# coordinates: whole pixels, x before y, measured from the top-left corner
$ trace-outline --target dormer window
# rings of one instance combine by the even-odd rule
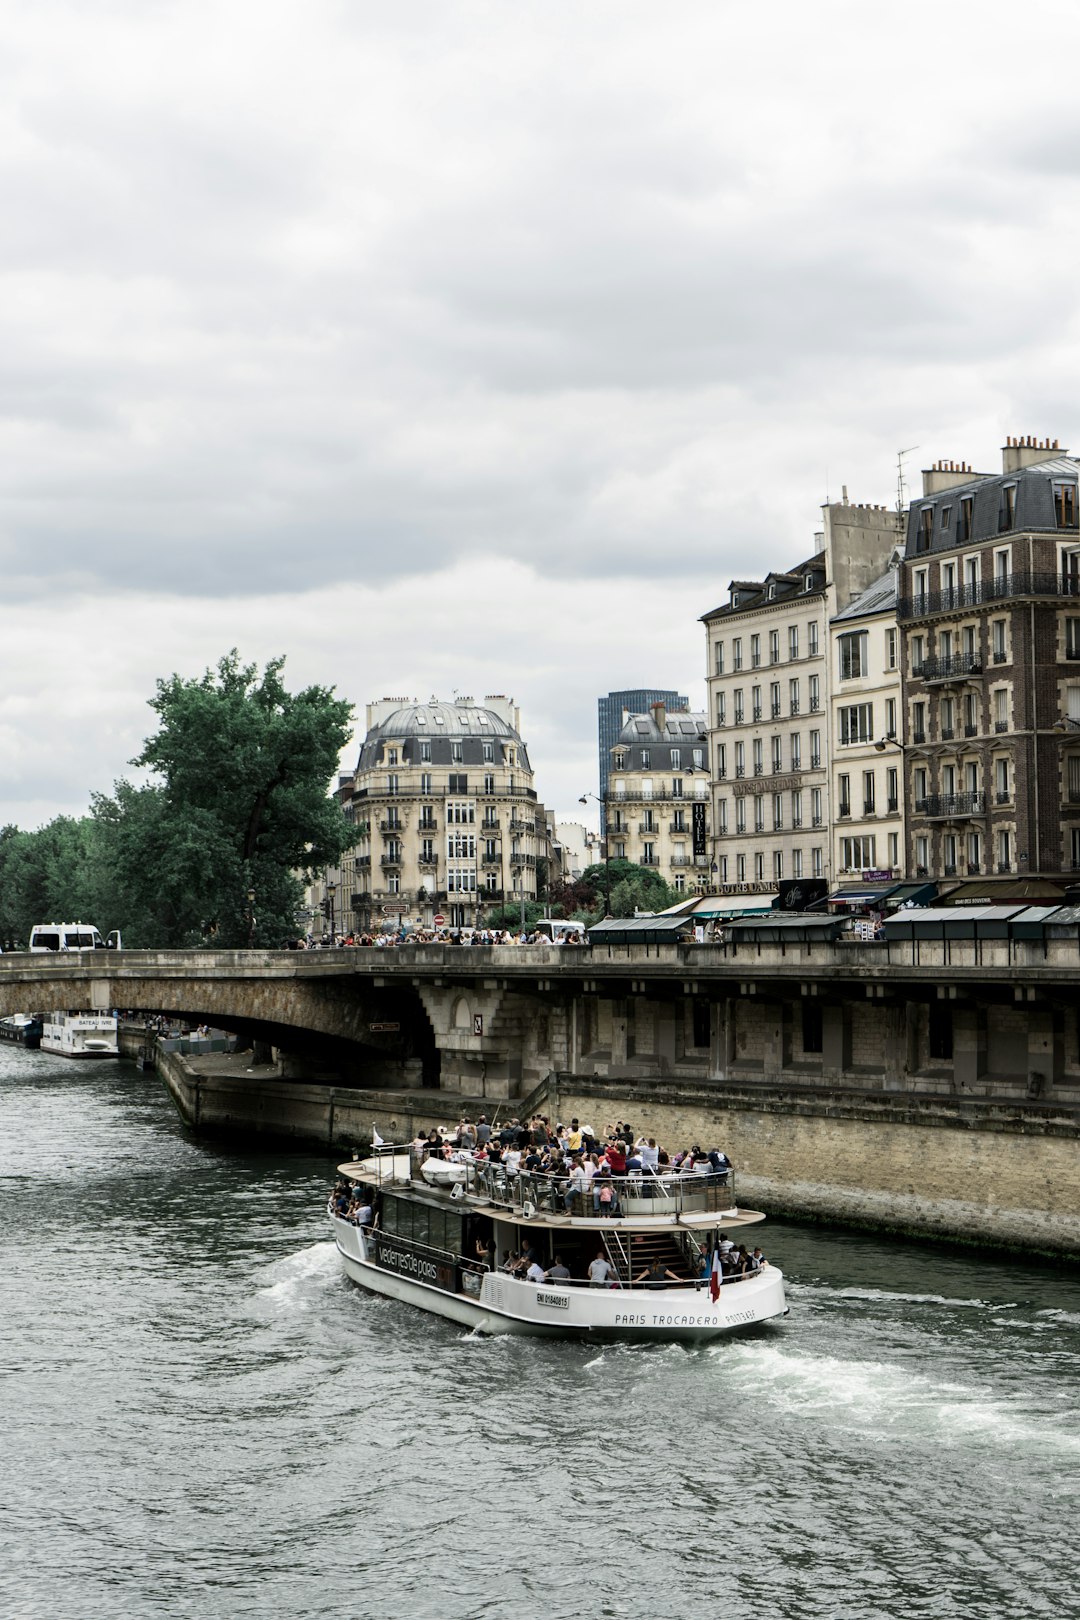
[[[738,607],[740,598],[738,591],[731,591],[731,605],[734,609]]]
[[[942,507],[941,514],[941,527],[943,531],[948,531],[951,523],[951,506],[946,505]]]
[[[1055,481],[1052,486],[1056,523],[1059,528],[1077,528],[1077,485],[1071,482]]]
[[[810,574],[805,575],[804,587],[804,591],[808,593],[814,589],[814,577]]]
[[[775,584],[770,583],[767,588],[767,599],[771,601],[775,600],[776,592]]]

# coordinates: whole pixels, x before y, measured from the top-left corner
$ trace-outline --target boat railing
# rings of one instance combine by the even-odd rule
[[[571,1172],[545,1173],[513,1170],[504,1164],[463,1160],[465,1191],[495,1204],[519,1212],[527,1218],[533,1212],[601,1219],[619,1215],[677,1215],[695,1213],[731,1213],[736,1209],[733,1170],[729,1169],[702,1174],[634,1172],[626,1176],[594,1177],[587,1186],[580,1186]]]
[[[625,1278],[612,1276],[602,1287],[607,1290],[622,1290],[631,1289],[643,1292],[651,1292],[663,1289],[702,1292],[709,1292],[710,1280],[705,1274],[691,1277],[667,1277],[650,1282],[644,1278],[633,1278],[628,1282]],[[543,1283],[534,1283],[524,1277],[513,1276],[511,1280],[523,1282],[530,1286],[542,1286],[547,1288],[592,1289],[596,1286],[588,1278],[546,1278]],[[725,1275],[721,1282],[721,1294],[734,1285],[761,1274],[760,1270],[737,1275]]]

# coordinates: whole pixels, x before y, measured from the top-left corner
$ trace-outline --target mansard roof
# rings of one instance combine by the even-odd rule
[[[1076,486],[1080,477],[1080,459],[1062,454],[1014,471],[995,475],[982,475],[924,498],[911,500],[904,560],[945,552],[1012,534],[1034,531],[1058,531],[1053,485],[1065,483]],[[1015,490],[1012,522],[1008,527],[1004,492],[1007,486]],[[970,528],[963,525],[961,503],[971,501]],[[928,526],[923,515],[929,511],[933,515]]]
[[[763,581],[731,581],[729,587],[729,601],[701,617],[700,622],[707,623],[737,614],[752,612],[760,608],[824,592],[826,583],[825,572],[826,555],[823,549],[789,570],[770,572]],[[805,588],[808,577],[814,581],[810,589]]]

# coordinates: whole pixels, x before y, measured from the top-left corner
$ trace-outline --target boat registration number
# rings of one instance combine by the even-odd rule
[[[537,1303],[542,1306],[565,1310],[569,1310],[569,1295],[555,1292],[544,1292],[538,1290],[536,1296]]]

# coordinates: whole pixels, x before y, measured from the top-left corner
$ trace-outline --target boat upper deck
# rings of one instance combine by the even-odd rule
[[[600,1229],[612,1225],[645,1229],[672,1225],[707,1230],[722,1220],[726,1227],[748,1226],[765,1220],[761,1212],[737,1208],[732,1170],[708,1174],[638,1172],[584,1184],[571,1173],[510,1172],[505,1166],[474,1161],[467,1152],[459,1152],[450,1159],[425,1158],[413,1148],[387,1145],[370,1158],[352,1160],[337,1166],[341,1175],[385,1190],[391,1189],[425,1198],[464,1200],[517,1225]]]

